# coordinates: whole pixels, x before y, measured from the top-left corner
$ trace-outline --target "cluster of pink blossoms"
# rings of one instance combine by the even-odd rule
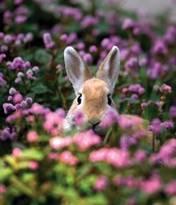
[[[171,139],[165,143],[161,148],[158,153],[154,153],[151,157],[151,162],[155,164],[161,164],[165,166],[171,167],[172,168],[176,167],[176,139]]]
[[[72,144],[76,145],[79,150],[81,151],[85,151],[95,145],[97,145],[101,143],[101,138],[97,135],[91,130],[87,130],[89,131],[81,132],[72,137],[55,137],[51,138],[50,142],[50,146],[54,149],[61,149],[65,147],[67,147]]]
[[[101,148],[97,150],[92,152],[89,156],[89,160],[92,162],[99,162],[103,161],[114,166],[118,168],[126,167],[131,165],[130,156],[129,158],[129,153],[127,151],[118,149],[119,148]]]
[[[78,158],[73,155],[70,151],[65,151],[61,153],[61,155],[60,153],[58,157],[59,161],[64,163],[65,164],[72,165],[76,165],[78,162]]]
[[[59,133],[59,131],[63,126],[63,122],[65,114],[63,110],[61,109],[56,110],[58,111],[52,112],[51,111],[45,116],[45,120],[43,126],[46,131],[52,135],[55,136]]]

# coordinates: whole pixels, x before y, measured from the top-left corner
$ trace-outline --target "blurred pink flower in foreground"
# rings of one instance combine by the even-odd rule
[[[146,158],[147,156],[146,151],[142,150],[137,150],[134,155],[134,158],[135,162],[139,162],[139,163],[143,162]]]
[[[21,149],[16,147],[16,149],[15,147],[12,151],[12,155],[15,157],[17,157],[21,156],[22,152]]]
[[[143,119],[137,116],[127,115],[120,115],[118,121],[119,126],[123,129],[132,128],[130,127],[136,126],[134,127],[141,125],[142,125],[143,121]]]
[[[27,134],[27,141],[31,143],[39,141],[38,140],[38,135],[36,131],[29,131]]]
[[[84,151],[91,147],[91,146],[96,145],[101,143],[101,138],[97,135],[91,130],[88,130],[88,131],[80,133],[75,135],[73,139],[73,142],[78,146],[79,150]]]
[[[41,105],[37,103],[33,103],[32,107],[29,109],[30,113],[38,115],[40,114],[42,114],[40,115],[45,114],[49,112],[49,109],[45,108]]]
[[[85,120],[84,114],[83,113],[78,111],[78,112],[75,113],[74,117],[74,121],[77,126],[80,126],[84,124]]]
[[[152,163],[158,164],[162,164],[169,167],[176,167],[176,157],[175,159],[176,153],[176,139],[171,139],[167,141],[161,148],[159,152],[152,155],[150,159]]]
[[[58,153],[52,152],[51,151],[48,155],[48,159],[53,160],[57,160],[58,158]]]
[[[30,161],[29,163],[29,167],[30,169],[35,171],[36,170],[40,167],[39,166],[38,162],[34,161]]]
[[[106,176],[102,176],[98,177],[98,178],[95,183],[94,186],[95,190],[100,191],[104,190],[107,186],[108,185],[108,181]]]
[[[21,119],[23,115],[21,111],[19,110],[17,110],[17,111],[9,115],[6,119],[7,122],[10,122]]]
[[[176,195],[176,180],[172,181],[166,185],[165,190],[165,192],[169,195]]]
[[[71,137],[63,137],[65,138],[61,137],[54,137],[52,138],[51,138],[50,142],[50,146],[54,149],[60,149],[70,145],[72,142],[73,141]]]
[[[0,184],[0,194],[2,194],[6,192],[6,187],[2,184]]]
[[[116,167],[124,167],[130,164],[129,156],[128,152],[123,150],[119,150],[115,148],[111,148],[108,152],[106,158],[107,163],[111,164]]]
[[[153,194],[157,192],[161,189],[162,185],[162,183],[160,177],[158,175],[154,175],[152,176],[148,179],[144,181],[142,181],[140,187],[142,190],[143,191],[146,193],[151,194]]]
[[[102,128],[106,128],[112,125],[113,123],[117,123],[118,121],[118,114],[116,110],[112,108],[110,108],[104,115],[102,120],[100,124],[101,129]]]
[[[63,110],[61,109],[57,110],[55,112],[51,112],[47,113],[47,115],[45,117],[45,121],[43,125],[44,129],[48,132],[52,134],[51,135],[55,136],[59,133],[59,129],[63,127],[64,120],[64,116],[65,114]]]
[[[131,164],[129,157],[129,155],[127,151],[118,149],[116,148],[102,148],[96,151],[92,151],[94,152],[90,153],[89,158],[90,161],[95,162],[104,161],[116,167],[125,167]]]
[[[105,160],[107,154],[109,150],[109,148],[102,148],[96,151],[92,151],[94,152],[90,153],[89,158],[90,161],[94,162],[101,161]]]
[[[131,176],[121,177],[122,176],[117,176],[113,179],[113,183],[117,186],[126,186],[130,188],[137,188],[140,182],[138,179]]]
[[[76,165],[78,162],[78,158],[75,156],[69,151],[66,151],[62,152],[59,156],[59,160],[65,164],[72,165]]]

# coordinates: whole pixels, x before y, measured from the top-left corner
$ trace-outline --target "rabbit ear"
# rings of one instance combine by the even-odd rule
[[[73,47],[69,46],[65,48],[64,52],[64,56],[65,66],[68,77],[71,82],[76,93],[78,92],[82,85],[84,81],[92,77],[91,76],[89,69],[86,66],[81,58],[77,52]]]
[[[108,85],[111,92],[113,92],[113,90],[115,86],[119,73],[120,69],[120,52],[117,46],[113,46],[112,48],[102,63],[100,64],[99,69],[96,76],[101,79],[105,81]]]

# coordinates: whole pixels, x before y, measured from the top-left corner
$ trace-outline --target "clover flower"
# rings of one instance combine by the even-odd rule
[[[118,149],[116,148],[102,148],[96,151],[93,151],[89,156],[89,160],[93,162],[97,162],[102,161],[107,162],[107,163],[119,168],[129,166],[131,162],[130,161],[129,156],[127,151]]]
[[[103,128],[107,128],[114,124],[115,123],[117,123],[119,118],[119,116],[116,110],[112,108],[110,108],[104,115],[100,123],[100,127]]]
[[[1,53],[0,56],[0,62],[1,64],[6,57],[6,54],[5,53]]]
[[[125,129],[136,127],[140,127],[143,123],[143,119],[137,116],[125,115],[120,115],[118,119],[118,123],[120,127],[120,128]]]
[[[26,61],[24,60],[20,57],[16,57],[12,60],[14,61],[9,62],[11,61],[7,62],[7,67],[8,65],[9,69],[14,70],[24,70],[30,67],[31,65],[29,61]]]
[[[174,180],[172,181],[166,185],[165,189],[164,189],[167,195],[168,194],[170,196],[175,195],[176,193],[176,181]]]
[[[59,129],[63,127],[64,118],[62,117],[64,117],[64,113],[62,109],[60,109],[55,112],[48,112],[46,116],[45,117],[45,121],[43,125],[43,127],[46,131],[50,133],[54,136],[56,136],[58,134],[59,130]]]
[[[134,28],[135,24],[135,23],[132,19],[126,18],[128,19],[125,19],[123,23],[122,28],[126,30],[126,29],[130,29]]]
[[[90,16],[86,16],[86,18],[85,16],[81,23],[81,26],[84,28],[86,28],[97,24],[98,23],[98,19],[95,17]]]
[[[29,166],[29,169],[34,171],[38,169],[39,167],[39,163],[35,161],[29,161],[28,168]]]
[[[171,106],[169,112],[170,117],[175,118],[176,116],[176,106]]]
[[[132,84],[128,87],[128,91],[134,93],[139,94],[137,95],[142,95],[145,91],[143,87],[144,86],[142,86],[139,84]]]
[[[73,166],[77,164],[78,162],[78,158],[73,155],[70,151],[65,151],[61,153],[58,158],[60,159],[58,160],[65,164],[67,164]]]
[[[91,130],[88,130],[88,131],[77,134],[73,137],[73,141],[77,146],[80,151],[85,151],[91,147],[95,145],[96,145],[100,144],[101,140],[102,139]]]
[[[166,84],[163,84],[160,88],[160,92],[166,94],[173,92],[172,91],[172,87]]]
[[[125,68],[127,71],[136,70],[138,67],[138,62],[137,58],[133,57],[129,58],[128,60],[125,64]]]
[[[158,153],[152,155],[150,159],[151,163],[158,164],[162,164],[168,167],[174,167],[176,166],[175,151],[176,145],[176,141],[175,139],[171,139],[167,141],[161,148]]]
[[[99,176],[96,181],[94,185],[95,190],[100,191],[105,190],[108,185],[108,181],[106,176]]]
[[[4,103],[3,106],[4,113],[7,114],[14,112],[16,109],[16,108],[13,104],[9,103]]]
[[[39,137],[36,131],[29,131],[27,134],[27,141],[31,143],[36,142],[38,141],[38,137]]]
[[[157,192],[161,189],[162,185],[162,182],[159,176],[155,174],[153,175],[148,179],[141,182],[140,187],[142,191],[149,194],[153,194]]]
[[[138,188],[139,184],[140,181],[137,179],[131,176],[124,177],[118,176],[116,176],[115,178],[114,176],[113,183],[114,184],[119,187],[119,186],[123,187],[124,186],[131,188]]]
[[[50,49],[54,47],[55,45],[51,37],[50,33],[44,33],[43,35],[43,39],[45,47],[48,49]]]
[[[162,55],[166,55],[168,51],[168,50],[163,40],[161,39],[160,39],[156,41],[154,46],[153,49],[153,53],[155,54]]]
[[[6,193],[7,189],[5,185],[1,184],[0,185],[0,194],[2,194]]]
[[[51,137],[50,144],[51,148],[56,149],[61,149],[65,147],[67,147],[73,143],[73,139],[70,137],[64,137],[66,138],[58,137],[57,136],[52,138]]]
[[[0,140],[4,140],[2,141],[9,140],[14,140],[16,137],[16,133],[14,129],[7,127],[2,130],[0,130]]]

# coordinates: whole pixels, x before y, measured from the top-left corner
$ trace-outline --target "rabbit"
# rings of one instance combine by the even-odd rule
[[[101,64],[95,77],[92,76],[90,71],[80,56],[74,48],[69,46],[64,49],[64,55],[65,67],[67,75],[74,89],[76,97],[68,112],[66,117],[67,125],[66,127],[71,127],[73,118],[76,112],[82,112],[88,123],[94,127],[100,123],[104,115],[108,109],[113,108],[115,111],[115,105],[111,97],[119,74],[120,66],[120,53],[118,47],[113,46],[111,50],[105,59]]]
[[[65,128],[66,130],[70,129],[73,123],[73,119],[76,112],[83,112],[86,122],[89,123],[90,127],[96,130],[95,128],[98,127],[104,117],[105,117],[109,110],[112,110],[118,113],[114,102],[112,96],[116,82],[118,78],[120,70],[120,52],[118,46],[113,46],[103,61],[99,66],[98,70],[95,77],[92,76],[90,71],[80,56],[74,48],[69,46],[64,49],[64,55],[65,67],[67,75],[74,89],[76,97],[73,102],[67,114],[66,119]],[[137,116],[123,114],[119,116],[128,120],[134,121],[132,120],[138,121],[137,127],[133,126],[133,130],[144,130],[144,120]],[[121,125],[121,126],[123,130],[123,125]]]

